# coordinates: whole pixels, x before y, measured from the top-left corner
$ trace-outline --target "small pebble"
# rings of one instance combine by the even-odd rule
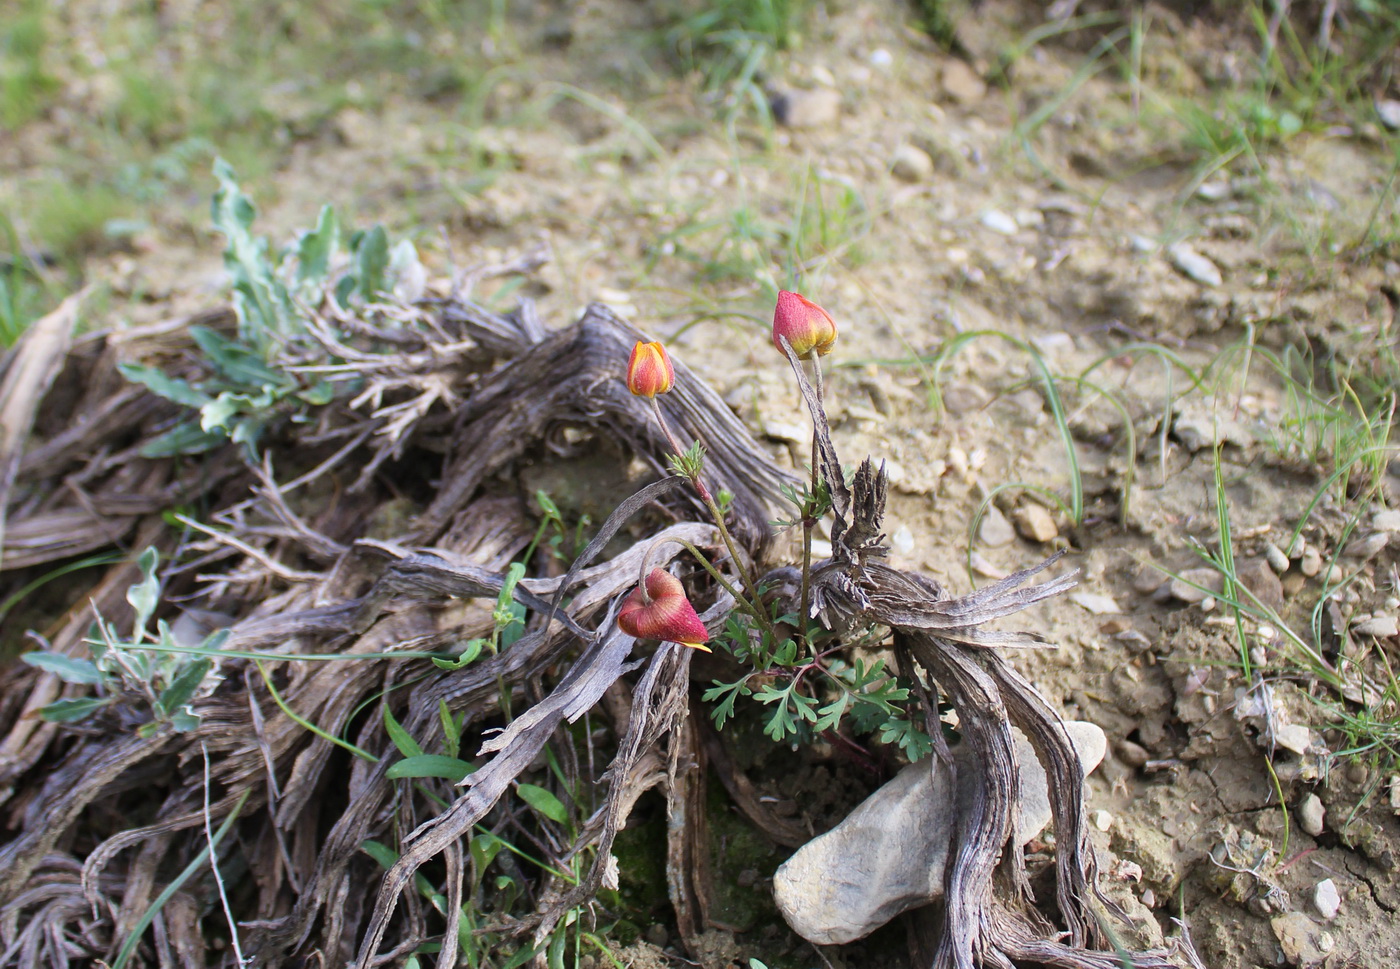
[[[1372,527],[1378,531],[1389,533],[1400,532],[1400,510],[1393,510],[1388,509],[1377,512],[1372,519]]]
[[[1277,745],[1300,755],[1305,754],[1313,744],[1313,732],[1303,724],[1284,724],[1276,728],[1274,732],[1274,739]]]
[[[1323,832],[1325,821],[1325,809],[1319,797],[1314,793],[1309,793],[1298,805],[1295,812],[1298,820],[1299,827],[1307,834],[1312,837],[1317,837]]]
[[[1053,517],[1047,509],[1037,503],[1029,503],[1016,509],[1013,516],[1017,531],[1026,539],[1041,543],[1047,543],[1058,537],[1058,529]]]
[[[1179,243],[1168,248],[1166,256],[1174,268],[1192,280],[1205,286],[1216,287],[1223,283],[1223,278],[1219,269],[1212,261],[1184,244]]]
[[[1019,230],[1019,226],[1011,216],[996,210],[987,210],[981,217],[980,221],[983,226],[999,234],[1010,236],[1016,234]]]
[[[981,541],[986,546],[995,548],[1007,545],[1015,539],[1015,533],[1010,523],[999,509],[994,505],[989,505],[979,527],[978,534]]]
[[[1106,615],[1122,613],[1123,611],[1111,596],[1086,592],[1075,592],[1070,594],[1069,599],[1094,615]]]
[[[1171,595],[1182,602],[1191,603],[1198,603],[1212,597],[1213,593],[1223,587],[1222,575],[1215,569],[1204,567],[1185,570],[1171,580],[1170,587]]]
[[[1276,545],[1269,543],[1264,548],[1266,561],[1277,574],[1281,575],[1287,571],[1290,563],[1286,554]]]
[[[987,88],[985,81],[965,62],[959,59],[952,59],[945,64],[941,76],[941,86],[948,99],[959,104],[970,104],[979,100],[985,95]]]
[[[1400,626],[1395,615],[1386,615],[1382,614],[1356,623],[1351,628],[1354,633],[1364,636],[1373,636],[1379,638],[1393,637],[1400,634]]]
[[[1100,810],[1093,813],[1091,820],[1095,827],[1102,832],[1106,832],[1112,827],[1114,820],[1113,816],[1106,810]]]
[[[1341,900],[1338,890],[1332,879],[1328,878],[1321,881],[1316,885],[1313,900],[1318,913],[1326,920],[1330,921],[1336,917],[1340,908]]]
[[[1294,573],[1286,576],[1282,579],[1281,584],[1285,595],[1290,598],[1299,594],[1305,586],[1306,580],[1304,576],[1298,573]]]
[[[1400,101],[1392,99],[1376,100],[1375,106],[1378,116],[1385,127],[1392,131],[1400,130]]]
[[[1143,565],[1134,575],[1132,579],[1133,588],[1138,592],[1145,595],[1149,595],[1164,585],[1167,580],[1162,572],[1149,565]]]
[[[791,128],[813,128],[828,125],[836,121],[840,115],[841,102],[840,93],[827,87],[814,90],[790,90],[779,93],[772,99],[771,106],[774,117],[779,124]]]
[[[969,554],[969,562],[974,572],[981,576],[995,580],[999,580],[1006,577],[1008,573],[996,566],[978,551],[974,550]]]
[[[894,58],[890,51],[883,48],[877,48],[868,54],[868,62],[870,66],[879,69],[884,69],[890,67],[893,63]]]
[[[1324,584],[1328,586],[1333,586],[1340,585],[1345,578],[1346,572],[1339,566],[1334,564],[1327,567],[1323,577]]]
[[[1154,891],[1150,887],[1144,889],[1141,896],[1141,900],[1144,906],[1150,909],[1154,908],[1157,900]]]
[[[1366,560],[1372,558],[1387,546],[1390,536],[1384,532],[1377,532],[1349,542],[1344,551],[1344,556]]]
[[[1135,629],[1128,629],[1114,635],[1115,641],[1120,642],[1131,651],[1135,653],[1143,653],[1152,648],[1152,641],[1142,633]]]
[[[1321,555],[1317,549],[1310,546],[1303,551],[1300,562],[1300,570],[1303,575],[1310,578],[1317,576],[1320,572],[1323,564]]]
[[[892,549],[899,554],[907,556],[915,550],[915,540],[912,532],[907,525],[903,525],[895,532],[891,538]]]
[[[912,183],[924,182],[930,180],[934,173],[934,162],[927,152],[913,145],[903,144],[896,149],[891,160],[891,170],[894,175],[904,181]]]
[[[949,447],[947,454],[947,464],[958,476],[965,479],[969,469],[967,454],[961,447],[954,445]]]
[[[1196,194],[1205,201],[1221,201],[1230,195],[1230,187],[1228,182],[1219,179],[1205,181],[1197,189]]]
[[[1151,759],[1150,753],[1142,746],[1125,738],[1119,740],[1116,745],[1119,759],[1129,766],[1134,767],[1141,767]]]

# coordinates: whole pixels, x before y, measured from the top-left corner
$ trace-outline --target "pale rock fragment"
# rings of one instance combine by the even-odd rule
[[[1273,918],[1270,924],[1289,964],[1296,966],[1308,966],[1321,962],[1325,955],[1319,946],[1320,927],[1302,912],[1288,912]]]
[[[986,83],[966,62],[959,59],[951,59],[944,65],[940,78],[943,91],[949,100],[957,104],[966,105],[977,102],[985,95],[987,88]]]
[[[898,178],[909,183],[919,183],[931,180],[935,169],[934,162],[928,153],[914,145],[902,144],[895,149],[891,159],[891,172]]]
[[[1395,615],[1379,614],[1370,618],[1358,622],[1351,627],[1352,632],[1358,635],[1385,638],[1400,635],[1400,626]]]
[[[1400,532],[1400,510],[1393,510],[1388,509],[1376,512],[1372,519],[1372,527],[1378,531],[1389,533]]]
[[[787,127],[806,129],[827,126],[839,119],[841,104],[840,94],[835,90],[828,88],[819,88],[814,90],[787,90],[776,95],[771,102],[771,110],[778,123]]]
[[[1069,599],[1094,615],[1104,615],[1121,614],[1123,611],[1111,596],[1087,592],[1074,592],[1069,594]]]
[[[994,505],[989,505],[984,515],[978,531],[979,538],[984,545],[995,548],[1007,545],[1015,539],[1015,533],[1010,523],[999,509]]]
[[[1341,902],[1340,894],[1333,880],[1329,878],[1321,880],[1315,887],[1313,900],[1315,908],[1325,920],[1330,921],[1335,918],[1339,911]]]
[[[1296,814],[1299,826],[1305,833],[1312,837],[1317,837],[1323,832],[1325,823],[1325,809],[1319,797],[1314,793],[1309,793],[1299,804],[1296,809]]]
[[[1059,533],[1054,518],[1045,507],[1032,502],[1018,507],[1012,515],[1018,532],[1026,539],[1045,544],[1055,539]]]
[[[999,234],[1008,236],[1016,234],[1020,227],[1010,215],[997,210],[988,210],[982,214],[980,221],[984,227]]]
[[[942,896],[952,831],[956,820],[956,803],[949,773],[935,758],[927,758],[906,768],[873,794],[836,827],[804,845],[776,871],[773,883],[775,900],[789,925],[802,937],[818,945],[842,944],[862,938],[905,910]],[[1028,741],[1016,731],[1015,743],[1021,770],[1021,798],[1018,829],[1023,844],[1036,837],[1052,817],[1046,775]],[[1069,721],[1064,724],[1085,776],[1101,761],[1107,750],[1107,738],[1102,729],[1089,722]],[[963,770],[974,767],[963,760]]]
[[[1179,243],[1167,248],[1167,257],[1172,266],[1188,278],[1204,286],[1215,287],[1222,285],[1223,278],[1219,269],[1211,260],[1183,243]]]

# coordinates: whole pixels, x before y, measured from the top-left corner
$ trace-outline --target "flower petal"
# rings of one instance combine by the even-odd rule
[[[708,631],[685,595],[680,582],[663,569],[654,569],[645,579],[646,595],[651,601],[645,601],[642,587],[634,589],[624,601],[617,618],[618,626],[625,632],[638,638],[666,640],[709,651],[703,644],[709,640]]]
[[[837,337],[837,327],[830,315],[821,307],[795,292],[781,291],[778,297],[774,316],[772,336],[774,345],[781,351],[780,337],[784,337],[800,359],[807,359],[814,350],[819,355],[825,355],[831,351]]]
[[[649,343],[638,341],[633,349],[629,360],[626,380],[629,391],[635,395],[651,398],[670,391],[674,383],[674,370],[663,345],[659,342]]]

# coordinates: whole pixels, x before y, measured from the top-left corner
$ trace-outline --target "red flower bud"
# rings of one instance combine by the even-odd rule
[[[820,306],[793,292],[781,291],[778,296],[773,323],[773,344],[781,351],[780,336],[785,338],[800,359],[808,359],[814,350],[819,355],[825,355],[830,352],[837,337],[836,325],[828,313]]]
[[[710,651],[704,644],[709,638],[707,631],[685,594],[681,582],[664,570],[658,568],[652,570],[645,579],[644,586],[634,589],[624,601],[617,618],[617,624],[624,632],[637,638],[656,639],[677,642],[693,648]]]
[[[635,395],[651,398],[671,391],[674,381],[674,369],[661,342],[646,343],[638,340],[629,359],[626,382],[629,390]]]

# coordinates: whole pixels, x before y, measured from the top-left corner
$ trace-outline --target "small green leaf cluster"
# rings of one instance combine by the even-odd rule
[[[700,442],[696,441],[689,449],[682,453],[669,455],[669,467],[676,473],[692,481],[697,480],[703,471],[705,450]]]
[[[498,965],[506,969],[519,966],[544,953],[550,966],[564,966],[564,954],[570,945],[579,952],[586,944],[607,952],[605,944],[594,933],[582,931],[578,908],[568,911],[545,943],[521,946],[501,927],[519,916],[517,904],[533,904],[520,862],[530,864],[571,885],[578,885],[591,865],[591,848],[572,855],[564,866],[547,852],[542,859],[478,823],[467,845],[470,860],[465,903],[456,913],[450,913],[448,895],[420,871],[415,876],[416,891],[449,923],[455,921],[457,942],[465,964],[472,966]],[[406,780],[443,810],[449,805],[422,782],[430,777],[458,783],[475,771],[477,766],[461,757],[464,714],[453,716],[446,702],[439,699],[439,718],[443,732],[443,754],[429,754],[384,705],[383,716],[386,733],[402,758],[389,765],[385,775],[391,780]],[[559,796],[544,786],[518,781],[514,790],[544,829],[563,828],[542,839],[546,845],[573,843],[579,835],[577,814]],[[378,840],[365,840],[359,847],[387,871],[400,859],[398,851]],[[556,755],[547,751],[548,769],[564,790],[573,791]],[[440,951],[441,943],[429,942],[418,947],[405,965],[421,965],[416,956]]]
[[[154,548],[146,548],[138,562],[143,578],[128,589],[127,599],[136,613],[131,636],[125,639],[100,615],[84,641],[90,648],[91,660],[53,652],[32,652],[21,657],[27,664],[54,674],[67,683],[95,686],[100,696],[59,699],[39,710],[46,721],[67,722],[83,719],[100,709],[137,698],[150,710],[137,732],[147,738],[166,725],[178,733],[197,729],[201,719],[190,703],[210,682],[214,662],[208,654],[217,653],[228,636],[228,629],[214,631],[195,650],[181,650],[165,620],[158,620],[154,634],[147,627],[159,602],[160,586],[156,572],[160,556]],[[147,642],[162,648],[156,652],[142,649]]]
[[[256,210],[227,163],[219,159],[213,169],[219,184],[212,203],[213,224],[226,240],[224,262],[232,283],[232,301],[238,323],[237,339],[229,339],[206,327],[191,326],[191,335],[204,356],[210,375],[196,383],[172,376],[157,368],[129,363],[119,365],[124,376],[164,398],[199,412],[143,446],[147,458],[202,453],[232,440],[254,453],[267,426],[283,416],[328,403],[336,396],[336,385],[329,380],[291,372],[284,364],[298,345],[308,342],[308,308],[330,298],[344,308],[369,303],[401,282],[422,278],[422,268],[412,243],[406,239],[391,248],[382,225],[350,235],[345,259],[340,258],[341,226],[331,206],[322,207],[315,229],[302,233],[294,244],[274,253],[268,240],[251,232]]]
[[[854,734],[876,736],[880,743],[897,745],[912,762],[925,756],[933,749],[916,704],[910,702],[911,689],[886,669],[884,660],[843,659],[835,654],[844,649],[839,643],[830,649],[804,652],[794,637],[776,641],[767,632],[753,627],[748,618],[736,612],[729,617],[720,645],[750,669],[733,682],[716,681],[703,695],[704,701],[716,704],[710,713],[719,729],[735,715],[739,697],[750,697],[765,707],[763,732],[775,742],[811,743],[824,733],[839,731],[844,724]],[[775,624],[795,622],[795,615],[775,617]]]
[[[525,566],[519,562],[513,562],[507,572],[492,615],[494,628],[488,637],[468,640],[459,656],[451,660],[435,658],[431,661],[439,668],[451,671],[460,670],[476,660],[484,650],[493,655],[515,643],[524,632],[525,608],[514,600],[514,590],[525,573]]]
[[[806,521],[814,522],[822,518],[830,511],[832,502],[830,488],[825,480],[819,478],[813,486],[806,483],[799,484],[785,483],[780,486],[780,491],[799,511],[799,518],[790,520],[782,519],[776,520],[771,523],[775,528],[784,528],[802,525]]]
[[[527,562],[531,559],[534,549],[542,545],[547,548],[555,559],[567,564],[580,554],[586,545],[585,533],[593,521],[587,513],[580,516],[574,528],[570,530],[565,522],[561,511],[549,494],[542,489],[536,489],[535,498],[543,514],[534,539],[522,558]]]

